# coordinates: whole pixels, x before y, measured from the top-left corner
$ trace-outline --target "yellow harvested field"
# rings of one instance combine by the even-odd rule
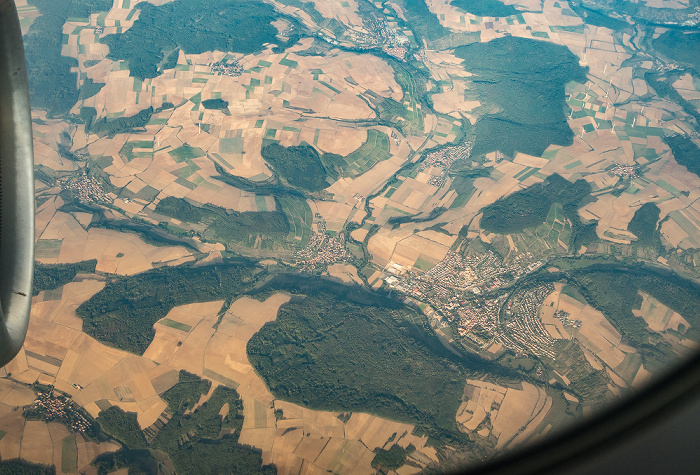
[[[16,407],[28,405],[32,403],[36,397],[34,391],[33,391],[25,386],[6,379],[0,379],[0,403],[10,407]]]
[[[456,420],[462,430],[470,432],[475,431],[488,415],[493,418],[498,412],[492,409],[494,403],[500,405],[508,389],[494,384],[476,380],[467,380],[463,401],[458,410],[456,416]]]
[[[481,437],[486,437],[490,434],[498,438],[497,447],[510,447],[523,442],[529,438],[548,415],[553,403],[552,398],[546,394],[545,389],[537,387],[529,383],[522,383],[522,389],[504,387],[478,380],[467,380],[463,401],[456,415],[456,419],[460,428],[466,432],[478,432]],[[489,416],[492,424],[491,432],[480,424]]]
[[[326,228],[331,231],[341,231],[344,225],[354,208],[348,204],[326,201],[315,203],[316,210],[323,218],[326,222]]]
[[[561,321],[561,320],[554,318],[554,314],[561,304],[561,290],[564,284],[558,283],[554,283],[555,291],[548,295],[543,302],[539,311],[539,316],[545,328],[553,339],[569,339],[569,334]]]
[[[411,254],[419,255],[421,250],[427,245],[428,240],[420,236],[415,235],[412,230],[407,227],[400,228],[395,230],[389,230],[383,227],[369,240],[368,249],[375,257],[375,261],[382,264],[388,263],[392,258],[399,243],[406,240],[402,248],[403,251]]]
[[[20,451],[20,457],[29,460],[44,464],[52,464],[54,459],[53,452],[53,443],[46,423],[42,421],[26,421],[24,428]]]
[[[518,433],[521,429],[527,426],[539,412],[536,409],[538,404],[544,404],[546,397],[545,391],[529,383],[522,382],[522,390],[512,388],[508,388],[495,418],[492,422],[493,425],[492,434],[498,438],[497,448],[506,446]]]
[[[21,440],[25,423],[25,419],[22,415],[21,411],[15,411],[8,406],[0,405],[0,429],[7,434],[0,440],[0,456],[3,459],[10,459],[19,457],[20,451]]]
[[[320,131],[317,143],[318,148],[327,153],[335,153],[343,156],[348,155],[359,148],[363,143],[367,141],[367,132],[361,129],[346,127],[339,127],[332,129],[320,128],[325,125],[320,123],[318,129]]]
[[[573,335],[582,345],[584,349],[589,351],[603,362],[610,368],[614,368],[621,364],[625,357],[625,352],[634,352],[635,350],[621,343],[621,336],[603,314],[589,305],[585,304],[562,292],[563,284],[555,284],[555,291],[546,298],[540,308],[539,315],[545,327],[552,337],[558,339],[568,339]],[[568,319],[581,321],[580,327],[565,326],[561,320],[554,317],[555,311],[563,311],[569,314]],[[598,366],[598,362],[593,366]]]
[[[302,466],[306,460],[294,454],[289,449],[285,448],[278,451],[273,451],[273,462],[276,466],[278,471],[277,473],[281,475],[296,475],[302,472]],[[291,437],[291,433],[287,433],[288,437]]]
[[[379,232],[370,238],[367,248],[373,256],[373,260],[381,265],[385,265],[391,260],[396,244],[396,240],[382,232]]]
[[[512,162],[529,167],[538,168],[543,168],[549,164],[549,160],[539,157],[529,155],[522,153],[517,153]]]
[[[450,115],[456,118],[460,118],[461,114],[476,108],[481,105],[480,101],[472,100],[465,100],[465,93],[466,88],[463,82],[455,80],[451,88],[445,88],[444,92],[433,95],[434,107],[436,111],[442,113]]]
[[[609,368],[605,368],[608,375],[614,384],[620,387],[625,388],[628,386],[626,382],[616,373]]]
[[[141,428],[145,428],[153,425],[167,408],[168,407],[167,403],[159,398],[157,398],[157,401],[151,406],[138,414],[137,420]]]
[[[617,347],[621,341],[621,336],[612,326],[603,315],[602,313],[587,305],[578,315],[578,318],[582,323],[576,335],[579,340],[605,362],[608,366],[613,367],[617,366],[624,358],[624,354]]]
[[[43,240],[61,240],[59,255],[44,257],[38,256],[37,260],[44,263],[69,263],[92,259],[97,259],[97,271],[102,272],[129,275],[145,271],[153,268],[153,264],[180,264],[192,259],[191,252],[180,246],[157,247],[146,243],[135,234],[97,228],[91,228],[86,232],[83,227],[72,215],[56,211],[40,237]]]
[[[546,418],[553,404],[553,398],[549,396],[538,399],[538,403],[533,412],[535,415],[525,428],[520,431],[511,442],[510,446],[515,446],[527,442],[531,442],[538,439],[533,439],[532,436],[535,431]]]
[[[380,187],[383,182],[390,178],[403,163],[411,151],[404,141],[396,151],[392,148],[391,152],[393,156],[385,160],[379,162],[368,171],[354,178],[345,178],[337,181],[327,188],[327,191],[334,194],[345,198],[345,203],[351,206],[355,206],[358,202],[354,198],[356,194],[367,196]],[[379,129],[388,135],[390,131],[384,128]]]
[[[407,447],[411,443],[420,450],[425,446],[427,439],[423,437],[418,437],[412,434],[414,426],[405,423],[395,422],[391,422],[375,416],[363,413],[353,413],[345,426],[345,437],[347,438],[360,440],[366,447],[381,447],[388,448],[388,445],[395,443],[403,447]],[[396,433],[394,441],[390,443],[387,441]]]
[[[349,27],[360,28],[364,29],[364,23],[357,12],[358,11],[357,0],[350,0],[343,2],[338,2],[330,0],[316,0],[314,3],[316,10],[325,18],[334,18]]]
[[[298,444],[293,453],[304,460],[307,463],[313,463],[324,448],[328,441],[328,439],[321,438],[317,436],[311,437],[306,435]]]
[[[644,318],[650,329],[656,332],[662,332],[670,328],[674,330],[678,330],[680,324],[689,329],[690,325],[680,314],[670,309],[646,293],[640,292],[643,299],[641,309],[637,310],[633,310],[636,316]]]
[[[257,428],[246,428],[242,429],[239,439],[239,443],[252,446],[262,450],[263,460],[269,463],[272,459],[272,450],[277,431],[273,424],[273,427]]]
[[[342,438],[344,434],[344,424],[333,413],[320,411],[304,408],[298,405],[284,401],[274,400],[275,409],[282,410],[286,421],[283,423],[288,427],[292,425],[300,427],[306,435],[312,438],[333,437]]]
[[[448,235],[436,231],[430,230],[425,230],[417,233],[420,237],[428,239],[428,240],[439,244],[443,246],[450,247],[455,242],[457,238],[456,236]],[[441,253],[437,253],[434,257],[438,257]]]
[[[168,363],[169,366],[179,370],[185,370],[197,374],[202,374],[204,366],[205,352],[209,340],[216,331],[212,327],[216,321],[216,312],[214,312],[203,319],[201,323],[194,328],[185,338],[177,350]]]
[[[47,424],[46,423],[53,446],[53,458],[52,462],[57,468],[57,472],[59,472],[63,461],[63,440],[67,438],[75,439],[75,435],[71,433],[65,425],[58,423],[52,422]],[[77,463],[77,456],[74,461]]]
[[[78,470],[82,473],[89,467],[91,462],[98,456],[104,453],[113,452],[122,447],[118,444],[109,442],[103,442],[99,444],[95,444],[94,442],[88,441],[80,435],[76,435],[76,440],[78,451]]]
[[[342,474],[370,474],[375,473],[370,464],[375,454],[372,452],[359,441],[345,439],[331,438],[327,443],[319,455],[314,463],[318,466],[330,472]]]
[[[336,119],[374,118],[374,113],[358,95],[370,90],[375,94],[400,100],[402,94],[391,67],[379,58],[335,50],[323,56],[296,55],[295,51],[304,49],[300,44],[281,55],[267,50],[260,54],[242,56],[239,61],[245,72],[238,77],[212,73],[211,66],[225,56],[219,52],[181,56],[180,61],[192,64],[190,71],[168,70],[158,77],[144,81],[141,91],[158,90],[160,95],[141,94],[139,104],[133,89],[135,84],[128,71],[105,70],[101,77],[91,78],[108,84],[95,96],[86,100],[84,106],[96,106],[97,110],[128,115],[150,105],[157,107],[167,100],[176,103],[200,93],[202,99],[220,97],[228,102],[231,115],[225,116],[220,111],[179,108],[158,114],[165,124],[148,126],[142,140],[155,140],[162,151],[154,153],[153,161],[137,157],[128,162],[118,153],[128,138],[125,134],[114,138],[91,137],[89,150],[92,155],[110,157],[114,163],[106,169],[115,185],[137,193],[146,183],[166,196],[186,197],[202,203],[211,203],[242,211],[255,209],[254,196],[243,196],[241,192],[210,178],[215,174],[210,159],[191,159],[200,168],[185,179],[192,187],[176,183],[176,172],[183,165],[173,161],[169,152],[185,144],[200,148],[227,171],[246,178],[270,174],[260,155],[261,140],[272,133],[284,146],[297,145],[303,141],[313,144],[323,151],[345,155],[358,148],[368,135],[364,129],[337,124]],[[115,200],[115,204],[129,213],[142,213],[143,203]],[[310,117],[296,129],[283,127],[300,119],[300,111],[310,109],[323,118]],[[329,5],[334,12],[352,16],[352,8]],[[322,70],[323,74],[311,74],[312,70]],[[198,127],[198,123],[209,125],[208,129]],[[258,82],[259,86],[249,87],[253,80]],[[263,128],[255,124],[263,118]],[[227,200],[225,193],[236,195]],[[340,21],[350,18],[341,14]],[[280,6],[284,10],[297,8]],[[295,61],[296,67],[287,66]]]
[[[643,387],[650,382],[652,377],[652,373],[650,372],[642,365],[639,369],[632,383],[632,388],[639,389]]]
[[[330,276],[338,278],[346,283],[355,283],[361,286],[363,283],[357,272],[357,270],[354,266],[347,264],[341,264],[339,263],[328,266],[328,272]]]
[[[596,370],[603,370],[605,366],[603,364],[599,358],[591,352],[592,351],[585,346],[582,346],[582,351],[583,349],[584,356],[590,365]]]
[[[391,202],[403,205],[414,212],[419,212],[431,197],[437,192],[438,188],[413,178],[406,178],[391,197]]]
[[[661,234],[665,240],[675,247],[686,247],[693,244],[690,240],[690,236],[678,223],[674,218],[672,213],[671,219],[664,221],[661,227]],[[678,215],[676,214],[676,220]]]
[[[674,84],[673,82],[673,87],[678,91],[685,100],[691,101],[700,99],[700,93],[694,84],[692,75],[687,73],[679,77],[679,78]]]

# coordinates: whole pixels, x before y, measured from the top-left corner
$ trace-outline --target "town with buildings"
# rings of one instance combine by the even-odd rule
[[[553,347],[554,340],[544,327],[539,316],[539,310],[545,298],[555,290],[553,284],[548,283],[514,293],[510,298],[505,311],[502,315],[500,340],[505,346],[518,352],[525,350],[539,357],[546,356],[554,359],[555,353]]]
[[[582,321],[575,319],[571,319],[569,313],[563,310],[558,310],[553,314],[554,318],[560,320],[564,326],[569,326],[575,328],[580,328]]]
[[[54,392],[53,389],[37,391],[37,397],[33,403],[24,409],[24,417],[28,419],[39,420],[47,422],[59,422],[65,425],[73,432],[84,433],[89,430],[92,426],[91,422],[86,418],[69,396]]]
[[[239,63],[237,59],[228,59],[230,60],[223,61],[223,60],[212,64],[211,67],[212,72],[215,72],[232,77],[241,75],[243,70]]]
[[[370,49],[378,47],[380,45],[380,41],[377,36],[367,32],[354,29],[348,29],[344,34],[347,39],[354,44],[356,48],[363,49]]]
[[[317,228],[317,232],[312,232],[310,239],[306,246],[295,253],[295,258],[302,272],[313,272],[324,271],[327,266],[334,263],[352,260],[353,256],[348,250],[345,243],[345,233],[339,233],[333,237],[327,233],[325,223],[322,221],[316,223]]]
[[[518,335],[511,338],[503,335],[499,320],[500,311],[510,295],[505,292],[497,294],[493,293],[541,267],[542,261],[535,261],[531,252],[523,253],[507,263],[490,250],[482,253],[468,253],[464,256],[450,250],[443,260],[426,272],[406,268],[391,261],[384,269],[384,281],[389,288],[396,290],[419,302],[429,305],[434,311],[433,318],[437,320],[443,319],[453,324],[458,334],[481,347],[485,347],[493,341],[498,341],[520,353],[524,350],[517,342],[532,340],[535,354],[549,354],[552,339],[544,330],[537,316],[537,309],[546,295],[552,291],[551,284],[520,294],[511,301],[510,320],[518,322],[508,331]],[[491,342],[471,331],[477,326],[494,337]]]
[[[84,172],[76,179],[70,179],[62,182],[61,185],[63,189],[75,191],[77,195],[77,199],[81,202],[104,202],[109,201],[105,193],[99,180],[94,177],[86,176],[88,175]]]
[[[422,165],[423,168],[430,166],[440,168],[447,169],[457,160],[463,159],[465,160],[470,158],[473,145],[472,143],[467,141],[461,144],[454,146],[443,147],[438,150],[428,153]]]
[[[375,11],[360,11],[364,22],[364,31],[360,31],[353,29],[348,29],[342,36],[354,45],[355,48],[364,49],[372,49],[380,47],[384,53],[404,62],[411,48],[411,40],[407,34],[410,30],[399,28],[394,21],[387,21],[387,18]],[[325,37],[323,39],[332,44],[339,44],[330,40],[331,38]]]
[[[627,177],[636,178],[637,176],[637,167],[633,166],[616,164],[611,170],[610,168],[610,173],[617,176],[623,177]]]

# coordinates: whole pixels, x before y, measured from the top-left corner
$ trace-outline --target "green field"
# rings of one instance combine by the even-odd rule
[[[392,156],[389,151],[390,149],[389,137],[382,132],[372,129],[368,129],[367,134],[367,141],[363,143],[360,147],[343,158],[346,162],[346,166],[343,171],[351,176],[357,176],[362,174],[371,169],[374,165],[380,161],[386,160]]]
[[[311,234],[311,225],[313,221],[313,214],[306,200],[300,197],[293,195],[286,195],[277,197],[281,210],[288,216],[290,230],[286,241],[301,247],[305,246],[309,239]]]
[[[551,206],[545,222],[534,228],[525,229],[522,233],[511,235],[520,252],[531,252],[537,257],[557,252],[560,240],[568,248],[569,243],[571,236],[571,227],[565,218],[562,207],[560,203],[556,203]]]
[[[434,259],[427,258],[422,255],[415,261],[413,267],[418,269],[422,271],[428,271],[438,263]]]
[[[400,103],[391,98],[384,99],[378,106],[380,117],[395,124],[405,135],[419,135],[423,133],[423,114],[419,100],[415,79],[409,70],[398,63],[391,63],[395,71],[395,78],[397,82],[401,87],[404,94]]]
[[[64,473],[69,473],[77,470],[78,454],[75,437],[73,435],[69,435],[62,440],[62,454],[61,471]]]
[[[160,321],[160,323],[171,328],[173,328],[184,332],[188,332],[193,328],[189,325],[185,324],[166,318],[165,318]]]
[[[127,161],[131,161],[135,158],[153,158],[153,153],[154,141],[134,141],[126,142],[123,146],[119,152]],[[151,149],[150,151],[140,152],[136,152],[132,151],[136,148]]]
[[[55,240],[39,239],[35,245],[35,253],[36,257],[41,258],[51,258],[58,257],[60,253],[60,249],[62,244],[62,240]]]
[[[576,287],[568,284],[566,284],[562,289],[562,293],[582,303],[586,303],[586,301],[584,297],[580,294]]]
[[[185,161],[204,156],[205,152],[199,148],[186,145],[182,146],[168,152],[171,157],[177,162]]]

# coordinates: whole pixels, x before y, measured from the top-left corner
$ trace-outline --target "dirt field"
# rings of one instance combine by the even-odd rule
[[[547,397],[544,391],[528,383],[522,383],[523,389],[519,390],[512,388],[508,388],[493,423],[493,428],[492,432],[498,439],[497,447],[505,447],[521,429],[528,425],[537,414],[541,411],[541,407],[545,404]]]
[[[528,383],[522,383],[522,389],[512,387],[508,388],[477,380],[467,380],[463,402],[457,412],[456,419],[461,429],[468,433],[477,433],[481,437],[495,437],[497,441],[496,446],[500,448],[505,447],[511,447],[527,440],[547,417],[552,406],[552,397],[547,395],[545,390]],[[487,415],[491,422],[491,429],[484,425]]]
[[[641,292],[643,299],[641,309],[634,311],[635,315],[644,318],[651,330],[658,332],[662,332],[670,328],[674,330],[678,330],[680,324],[689,329],[689,323],[679,314],[670,309],[649,295]]]
[[[467,380],[467,386],[465,394],[466,398],[461,405],[456,416],[457,422],[467,431],[475,431],[485,419],[486,415],[492,413],[492,407],[494,403],[501,404],[507,389],[493,384],[480,381]]]
[[[130,275],[152,269],[154,264],[163,264],[176,265],[192,260],[191,251],[179,246],[158,247],[146,243],[135,234],[91,227],[87,232],[74,216],[66,213],[56,212],[39,237],[39,241],[58,241],[60,252],[51,254],[38,254],[37,260],[44,263],[70,263],[97,258],[97,271],[125,275]]]
[[[546,329],[554,339],[563,339],[576,338],[580,343],[591,364],[598,369],[602,369],[601,362],[614,372],[614,379],[624,387],[634,379],[634,372],[627,377],[627,364],[622,364],[635,354],[635,349],[621,343],[621,336],[610,323],[603,314],[592,307],[562,292],[563,284],[555,284],[555,291],[546,298],[541,307],[539,315]],[[556,311],[563,311],[568,313],[568,319],[581,321],[579,328],[564,324],[562,320],[554,317]],[[662,313],[660,318],[664,318],[665,313]],[[619,368],[623,368],[621,374]]]

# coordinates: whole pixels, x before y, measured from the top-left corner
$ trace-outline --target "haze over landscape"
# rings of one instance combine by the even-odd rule
[[[478,463],[550,436],[631,395],[698,349],[700,338],[700,0],[449,0],[15,0],[24,36],[32,105],[36,188],[36,271],[29,332],[22,352],[0,372],[0,473],[397,473],[443,472]]]

